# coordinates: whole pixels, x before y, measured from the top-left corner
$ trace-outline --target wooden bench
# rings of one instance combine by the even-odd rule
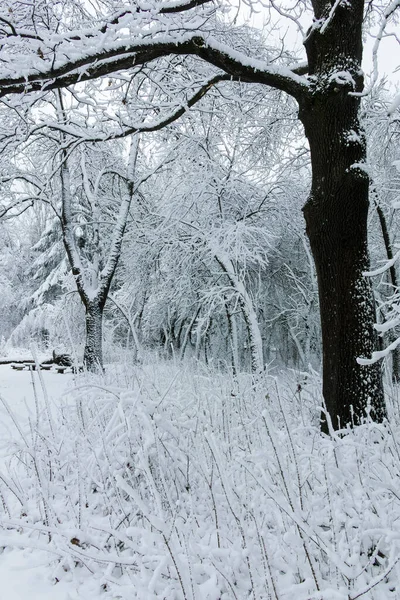
[[[15,370],[20,371],[25,370],[25,364],[23,364],[13,363],[12,365],[11,363],[11,368]]]
[[[36,364],[33,362],[28,361],[30,362],[25,362],[25,367],[29,370],[35,371],[36,369]]]
[[[41,364],[40,367],[41,370],[45,370],[47,371],[51,370],[51,369],[53,365],[51,364]]]
[[[64,374],[65,370],[69,367],[63,366],[56,366],[56,369],[57,373],[62,374]]]

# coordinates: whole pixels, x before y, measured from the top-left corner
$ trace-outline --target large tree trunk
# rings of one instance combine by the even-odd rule
[[[376,346],[374,298],[369,282],[362,274],[369,268],[367,241],[367,229],[369,177],[364,169],[366,154],[365,138],[359,122],[360,98],[350,93],[362,89],[361,63],[362,47],[361,40],[362,2],[355,0],[350,4],[338,4],[330,23],[323,32],[316,29],[309,35],[306,45],[309,62],[309,75],[313,76],[315,83],[314,93],[300,104],[300,116],[310,145],[312,166],[312,189],[304,210],[308,234],[317,270],[323,343],[323,394],[334,428],[343,427],[350,423],[359,424],[366,415],[366,410],[370,405],[372,418],[380,422],[386,415],[383,394],[380,364],[362,366],[357,363],[357,357],[371,355]],[[325,422],[323,429],[328,430]]]
[[[103,318],[104,302],[96,300],[86,302],[85,308],[86,308],[85,322],[86,328],[86,341],[84,351],[84,364],[87,370],[94,372],[99,370],[103,370],[102,334],[102,326]]]

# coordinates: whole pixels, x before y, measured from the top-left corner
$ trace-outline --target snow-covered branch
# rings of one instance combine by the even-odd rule
[[[365,96],[370,94],[377,81],[379,76],[378,61],[378,55],[382,39],[384,38],[387,27],[390,20],[394,14],[400,7],[400,0],[394,0],[384,9],[381,20],[377,34],[376,33],[372,54],[373,71],[369,85],[365,88],[363,92],[358,93],[355,92],[350,95],[359,96]]]
[[[35,131],[36,132],[45,127],[51,129],[60,131],[74,138],[87,142],[99,142],[122,138],[141,133],[148,133],[160,130],[169,125],[178,119],[190,108],[203,98],[210,88],[222,81],[228,81],[233,78],[226,74],[224,75],[217,75],[210,78],[194,93],[191,95],[174,110],[164,116],[149,123],[140,123],[123,126],[117,131],[109,133],[100,133],[88,128],[82,129],[70,124],[48,122],[40,125]]]
[[[250,57],[238,51],[210,36],[205,37],[190,32],[175,36],[169,34],[159,35],[156,39],[145,37],[130,43],[125,40],[112,44],[105,50],[100,42],[97,47],[82,48],[81,52],[74,52],[75,57],[78,53],[78,58],[56,61],[50,65],[42,61],[33,68],[21,69],[21,65],[13,64],[11,58],[7,68],[0,69],[0,97],[9,94],[16,94],[34,91],[57,89],[136,67],[168,55],[196,55],[219,68],[232,77],[245,81],[265,84],[298,97],[306,93],[308,86],[307,80],[287,67],[269,64],[265,61]],[[17,72],[16,77],[10,74]]]

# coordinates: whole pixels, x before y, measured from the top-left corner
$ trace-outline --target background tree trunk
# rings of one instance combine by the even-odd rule
[[[238,295],[239,302],[247,329],[251,356],[251,367],[253,373],[262,373],[264,368],[262,339],[256,312],[251,298],[245,287],[244,283],[240,280],[236,273],[231,259],[221,250],[215,251],[215,248],[213,253],[216,260],[224,272],[227,276],[232,287]]]
[[[95,300],[86,302],[85,306],[86,310],[85,320],[86,328],[86,339],[84,351],[84,364],[88,371],[94,371],[103,370],[102,332],[104,303],[97,299]]]
[[[393,260],[394,255],[388,227],[384,212],[378,201],[376,199],[374,202],[378,217],[381,229],[386,252],[387,259],[389,262]],[[392,370],[391,368],[392,376],[392,382],[396,384],[400,382],[400,348],[398,345],[392,352]],[[395,263],[390,265],[389,271],[390,281],[393,287],[392,294],[398,291],[398,283]],[[399,328],[396,328],[389,333],[389,343],[393,342],[400,336]]]

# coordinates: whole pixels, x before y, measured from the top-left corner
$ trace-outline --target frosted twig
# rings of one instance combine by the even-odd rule
[[[400,6],[400,0],[393,0],[385,10],[383,16],[375,41],[372,52],[373,69],[373,73],[369,85],[361,92],[350,92],[350,95],[360,97],[365,96],[371,93],[375,84],[378,79],[379,74],[378,67],[378,53],[381,42],[384,36],[387,25],[390,18],[393,14]]]
[[[337,8],[341,4],[342,0],[336,0],[332,7],[331,8],[328,16],[325,20],[320,29],[320,33],[323,34],[329,25],[333,18]]]

